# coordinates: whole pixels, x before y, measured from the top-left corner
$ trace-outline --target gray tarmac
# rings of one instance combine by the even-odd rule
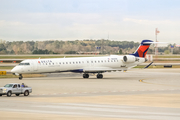
[[[82,74],[68,73],[51,74],[47,74],[46,73],[47,77],[35,78],[25,78],[21,81],[16,78],[6,79],[0,79],[0,86],[3,86],[8,83],[24,83],[32,87],[33,93],[26,97],[21,94],[18,98],[14,95],[10,97],[2,96],[0,99],[0,119],[4,120],[19,119],[60,119],[64,120],[73,119],[81,119],[85,120],[96,119],[107,119],[138,120],[144,119],[151,120],[180,120],[180,69],[166,68],[168,69],[132,69],[126,72],[118,72],[104,73],[104,79],[97,79],[95,75],[91,74],[89,79],[83,79]]]

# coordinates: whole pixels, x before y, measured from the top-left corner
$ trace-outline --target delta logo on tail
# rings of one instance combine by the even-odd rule
[[[153,41],[151,40],[143,40],[138,48],[135,53],[129,55],[134,55],[136,57],[145,57],[147,52],[149,48],[151,43],[153,43]]]

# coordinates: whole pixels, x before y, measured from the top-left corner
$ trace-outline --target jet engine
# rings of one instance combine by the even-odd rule
[[[134,62],[138,60],[139,59],[132,55],[126,55],[123,57],[123,61],[129,63],[130,63]]]

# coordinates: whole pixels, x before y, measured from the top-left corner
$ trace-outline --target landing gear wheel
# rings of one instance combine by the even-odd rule
[[[11,97],[12,93],[11,91],[8,91],[7,94],[8,97]]]
[[[23,77],[20,73],[19,78],[19,80],[22,80]]]
[[[103,77],[103,75],[101,74],[97,74],[97,78],[102,79]]]
[[[83,74],[83,78],[89,78],[89,74]]]
[[[29,91],[27,90],[24,92],[24,96],[28,96],[29,95]]]
[[[1,94],[0,97],[2,96]]]

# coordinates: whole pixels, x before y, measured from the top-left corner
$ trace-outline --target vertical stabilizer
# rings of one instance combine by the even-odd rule
[[[134,55],[136,57],[145,57],[148,50],[152,42],[153,44],[153,41],[151,40],[143,40],[138,48],[135,53],[129,55]]]

